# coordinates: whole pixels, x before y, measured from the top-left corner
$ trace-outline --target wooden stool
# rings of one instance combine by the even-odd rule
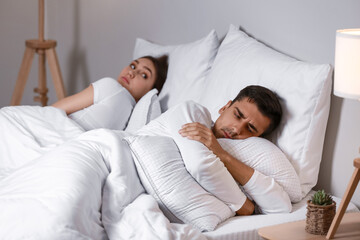
[[[38,101],[42,103],[43,106],[46,106],[48,99],[47,94],[48,90],[46,86],[45,56],[48,61],[56,93],[58,99],[61,99],[65,97],[65,91],[55,49],[57,43],[53,40],[45,40],[41,41],[36,39],[32,40],[26,40],[26,47],[24,55],[11,101],[11,105],[20,105],[22,96],[30,70],[33,58],[35,51],[39,56],[39,83],[38,87],[33,90],[40,95],[34,97],[34,101]]]
[[[360,158],[358,158],[354,160],[354,165],[355,169],[350,181],[345,192],[344,196],[341,201],[340,205],[333,220],[329,230],[326,236],[327,240],[333,238],[340,223],[347,207],[351,199],[360,179]]]
[[[59,99],[65,98],[65,92],[61,74],[59,65],[55,49],[57,43],[53,40],[44,40],[44,0],[39,0],[39,39],[29,40],[25,42],[26,47],[24,55],[11,101],[11,105],[19,105],[21,102],[21,100],[28,76],[30,71],[33,58],[35,51],[39,56],[39,74],[38,87],[33,90],[41,96],[35,96],[33,101],[38,101],[42,103],[43,106],[47,105],[48,98],[47,95],[48,90],[46,86],[46,78],[45,61],[45,57],[47,58],[55,88],[57,97]]]

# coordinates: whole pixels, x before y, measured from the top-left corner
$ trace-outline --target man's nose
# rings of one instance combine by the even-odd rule
[[[246,126],[246,123],[243,121],[241,121],[241,122],[233,126],[233,132],[237,135],[241,135],[243,132]]]

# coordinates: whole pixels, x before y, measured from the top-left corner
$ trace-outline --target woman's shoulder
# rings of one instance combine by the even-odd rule
[[[101,101],[101,100],[118,93],[118,92],[122,92],[124,88],[118,82],[118,81],[112,78],[107,77],[97,80],[96,82],[92,83],[92,85],[94,89],[94,103]]]
[[[117,88],[122,87],[118,82],[118,81],[113,78],[109,77],[104,77],[106,78],[102,78],[92,83],[93,87],[100,87],[115,88],[113,87]]]

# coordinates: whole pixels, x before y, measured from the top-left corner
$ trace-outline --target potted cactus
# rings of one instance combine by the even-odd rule
[[[312,234],[322,235],[326,235],[330,227],[332,221],[335,215],[336,208],[336,204],[333,200],[332,197],[323,190],[318,190],[311,198],[311,200],[308,200],[307,204],[306,225],[305,230]]]

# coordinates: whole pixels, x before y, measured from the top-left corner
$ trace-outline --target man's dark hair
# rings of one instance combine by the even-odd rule
[[[282,114],[282,108],[280,103],[279,96],[274,92],[264,87],[256,85],[252,85],[246,87],[240,91],[238,95],[236,96],[232,102],[233,103],[236,101],[240,101],[245,98],[248,98],[248,101],[255,104],[260,112],[262,114],[270,119],[270,123],[268,127],[261,136],[269,135],[279,124],[281,120]]]
[[[167,54],[156,58],[152,56],[144,56],[140,58],[145,58],[151,60],[154,65],[156,72],[156,77],[155,82],[153,88],[156,88],[160,94],[160,92],[164,84],[167,77],[168,65],[168,58]]]

